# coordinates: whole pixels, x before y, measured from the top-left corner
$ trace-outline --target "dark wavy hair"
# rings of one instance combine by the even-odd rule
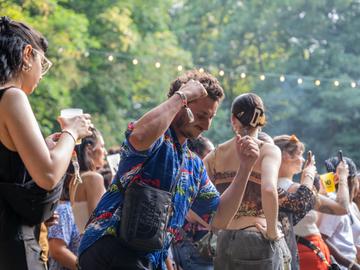
[[[15,21],[10,19],[9,17],[4,16],[0,18],[0,86],[6,83],[12,79],[17,77],[21,70],[24,64],[23,61],[23,51],[26,46],[30,45],[36,49],[41,50],[45,53],[48,47],[48,42],[40,33],[24,23]]]
[[[89,171],[93,171],[97,169],[96,168],[92,160],[87,151],[88,147],[94,148],[98,142],[101,135],[101,134],[96,128],[92,128],[92,135],[83,138],[81,144],[76,146],[75,149],[77,156],[81,172]]]
[[[192,70],[179,77],[172,82],[168,93],[168,97],[169,97],[173,96],[175,92],[179,90],[183,84],[185,84],[192,79],[200,82],[206,90],[208,94],[209,95],[207,96],[216,101],[221,101],[224,97],[224,92],[218,80],[214,77],[208,73],[204,72],[201,72],[197,70]]]
[[[212,144],[210,140],[207,138],[203,136],[199,136],[198,138],[194,139],[189,139],[188,142],[188,146],[191,151],[195,153],[202,159],[203,159],[208,152],[213,149],[210,148]]]
[[[231,109],[232,114],[238,119],[243,126],[248,127],[250,126],[255,127],[261,127],[265,125],[265,110],[263,102],[261,98],[257,95],[253,93],[246,93],[240,95],[235,98],[232,104]]]

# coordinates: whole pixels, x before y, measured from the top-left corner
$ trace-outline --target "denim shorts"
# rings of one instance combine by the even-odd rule
[[[260,232],[247,230],[224,230],[219,232],[217,246],[217,250],[214,265],[214,270],[231,270],[235,269],[250,270],[291,270],[291,255],[284,238],[277,241],[271,241],[264,238]]]
[[[208,261],[202,258],[197,250],[194,245],[194,243],[188,240],[186,240],[173,244],[173,257],[176,263],[181,266],[183,270],[213,270],[213,262]]]

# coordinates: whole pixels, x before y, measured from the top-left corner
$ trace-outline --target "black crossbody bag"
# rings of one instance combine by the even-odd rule
[[[124,193],[124,200],[122,205],[117,209],[121,212],[119,239],[123,243],[128,247],[136,251],[149,252],[157,251],[163,249],[166,240],[168,223],[173,211],[172,206],[172,200],[177,184],[181,177],[181,172],[184,166],[185,158],[183,157],[181,165],[173,185],[170,187],[170,191],[161,190],[147,185],[138,181],[130,182],[125,191],[121,184],[117,184],[119,189]],[[149,159],[148,159],[137,174],[140,174],[143,170],[145,165]]]
[[[63,178],[52,191],[48,191],[43,189],[36,185],[36,184],[33,180],[23,183],[0,183],[0,197],[11,210],[16,213],[20,220],[21,224],[23,224],[31,226],[36,225],[50,218],[55,210],[62,192],[63,182]]]

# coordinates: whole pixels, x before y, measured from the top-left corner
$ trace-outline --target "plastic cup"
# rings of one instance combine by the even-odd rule
[[[330,172],[331,173],[328,173],[320,175],[320,178],[324,187],[325,187],[326,192],[329,193],[335,192],[335,184],[334,180],[335,176],[334,173]]]
[[[62,109],[60,112],[60,116],[66,118],[70,118],[81,115],[83,114],[83,110],[79,108],[65,108],[67,109]],[[82,141],[83,140],[79,139],[76,141],[76,145],[80,145]]]

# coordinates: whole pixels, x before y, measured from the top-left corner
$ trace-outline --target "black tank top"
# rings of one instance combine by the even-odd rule
[[[3,145],[0,140],[0,182],[10,182],[23,183],[28,181],[31,179],[29,175],[26,170],[25,166],[18,153],[10,150]],[[11,87],[0,89],[0,103],[1,105],[1,100],[4,93]]]

